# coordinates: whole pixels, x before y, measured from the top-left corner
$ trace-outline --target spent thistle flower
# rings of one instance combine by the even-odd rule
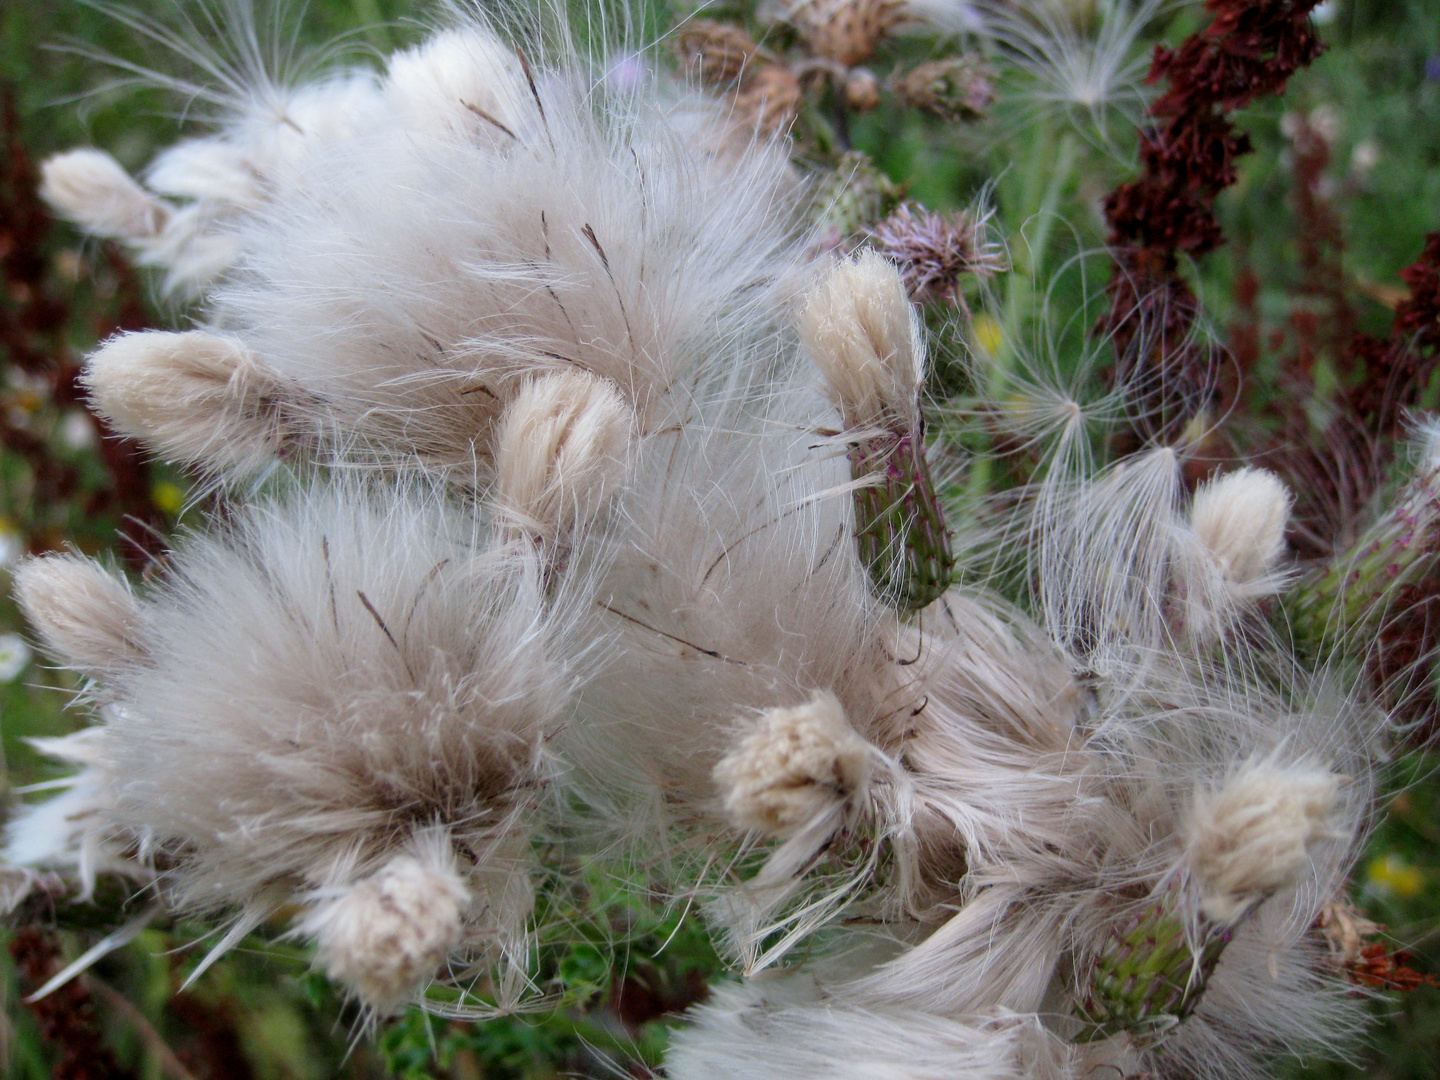
[[[687,74],[692,74],[703,86],[728,87],[741,81],[756,61],[760,51],[758,45],[743,28],[706,19],[694,19],[686,22],[674,37],[674,48]]]
[[[905,610],[923,608],[948,588],[954,563],[947,526],[926,458],[920,398],[924,379],[923,338],[916,313],[907,300],[900,276],[892,264],[871,250],[833,266],[811,293],[800,318],[801,335],[841,412],[855,481],[856,534],[862,557],[881,595]]]
[[[985,280],[1006,269],[1008,264],[1000,245],[989,238],[987,228],[990,212],[959,211],[943,215],[906,202],[871,228],[869,234],[872,247],[898,266],[907,293],[913,302],[922,304],[945,300],[965,308],[961,279],[968,275],[977,279]]]

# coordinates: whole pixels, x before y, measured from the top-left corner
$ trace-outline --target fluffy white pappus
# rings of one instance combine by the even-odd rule
[[[806,825],[866,800],[871,773],[873,748],[851,726],[837,697],[821,690],[800,706],[769,708],[740,729],[732,749],[715,765],[714,776],[725,812],[735,827],[779,838],[788,837]]]
[[[5,827],[4,861],[19,866],[73,872],[80,883],[80,900],[88,899],[93,894],[98,874],[113,873],[138,881],[149,881],[153,871],[137,856],[139,839],[115,829],[110,820],[115,798],[112,748],[107,728],[102,724],[65,736],[27,740],[41,753],[79,771],[58,782],[41,784],[27,790],[61,790],[44,801],[21,807]]]
[[[1175,0],[1115,0],[1087,11],[1052,0],[1020,0],[1015,4],[998,0],[918,0],[931,11],[966,8],[975,22],[972,32],[999,52],[1020,77],[1014,80],[1013,93],[1016,101],[1030,104],[1025,114],[1033,118],[1037,113],[1062,114],[1079,134],[1117,157],[1123,152],[1112,138],[1111,126],[1117,119],[1122,126],[1135,125],[1152,95],[1144,83],[1150,55],[1145,45],[1147,31],[1172,8]],[[952,17],[943,21],[958,28],[959,20]]]
[[[143,620],[142,609],[127,583],[93,560],[79,555],[61,554],[27,560],[15,572],[14,587],[17,602],[42,639],[47,650],[58,662],[102,682],[108,672],[144,660],[141,625]]]
[[[975,881],[993,878],[1041,890],[1085,876],[1095,852],[1130,840],[1135,827],[1100,791],[1101,776],[1085,747],[1079,723],[1088,698],[1066,668],[1064,657],[1016,614],[955,588],[925,612],[921,628],[901,637],[894,655],[896,684],[884,721],[872,736],[883,750],[904,763],[912,787],[904,818],[895,827],[916,858],[913,878],[900,882],[900,906],[913,916],[938,925],[971,895]]]
[[[143,263],[165,268],[167,291],[196,296],[231,269],[243,252],[237,231],[244,216],[260,208],[306,171],[311,155],[372,125],[388,113],[372,72],[342,72],[312,84],[291,88],[271,84],[240,97],[238,106],[214,136],[185,140],[161,153],[146,171],[145,180],[150,189],[174,199],[176,208],[165,228],[147,242],[133,244]]]
[[[1035,497],[1032,542],[1037,552],[1037,611],[1051,637],[1097,675],[1117,681],[1124,672],[1144,670],[1143,658],[1164,653],[1173,641],[1170,605],[1175,535],[1182,524],[1179,517],[1180,475],[1177,454],[1167,446],[1123,460],[1095,479],[1076,479],[1060,474],[1044,478]]]
[[[799,330],[806,351],[819,367],[848,427],[916,431],[920,424],[919,398],[925,375],[924,338],[918,315],[910,303],[897,268],[877,253],[867,249],[854,258],[835,263],[809,292],[799,318]]]
[[[572,535],[592,520],[625,476],[634,426],[634,414],[614,384],[581,371],[556,373],[531,380],[521,387],[502,415],[495,438],[495,480],[490,492],[491,506],[501,526],[543,546],[567,543]]]
[[[1281,566],[1292,495],[1282,481],[1264,469],[1244,468],[1208,482],[1195,493],[1186,521],[1176,523],[1172,568],[1172,627],[1180,647],[1202,652],[1224,637],[1233,635],[1242,624],[1253,635],[1260,631],[1262,613],[1256,602],[1281,590],[1291,575]]]
[[[770,404],[789,410],[780,415],[743,415],[750,404],[738,396],[718,415],[643,440],[629,479],[616,499],[614,526],[592,550],[575,554],[596,578],[595,603],[615,641],[603,666],[584,688],[578,706],[586,722],[566,731],[566,756],[596,788],[628,789],[644,800],[660,793],[668,807],[661,815],[707,821],[734,839],[717,801],[712,769],[730,749],[737,715],[807,698],[818,689],[834,693],[862,738],[884,705],[887,638],[894,638],[894,626],[868,593],[867,579],[849,535],[845,462],[830,455],[807,433],[829,413],[819,396],[777,387]],[[644,828],[644,815],[636,810],[617,825],[634,839],[645,834],[652,850],[664,845]]]
[[[200,330],[180,333],[149,331],[115,336],[89,357],[82,378],[94,407],[120,431],[142,441],[168,460],[196,466],[216,476],[255,474],[287,449],[287,436],[294,425],[287,419],[300,406],[300,391],[236,339]]]
[[[1199,1077],[1203,1080],[1254,1080],[1271,1075],[1279,1054],[1344,1058],[1366,1026],[1368,1010],[1347,975],[1335,965],[1315,924],[1326,907],[1346,895],[1374,808],[1374,771],[1387,721],[1381,709],[1339,689],[1338,680],[1323,670],[1318,677],[1300,678],[1287,702],[1286,743],[1305,750],[1307,757],[1275,750],[1247,757],[1232,750],[1228,762],[1243,761],[1224,781],[1197,786],[1183,809],[1181,840],[1197,837],[1196,808],[1204,799],[1227,800],[1226,789],[1239,784],[1239,805],[1266,810],[1236,815],[1229,838],[1216,834],[1214,848],[1222,866],[1240,850],[1233,842],[1260,837],[1254,861],[1242,855],[1235,869],[1260,871],[1248,884],[1271,884],[1288,865],[1291,872],[1273,894],[1261,899],[1231,930],[1232,936],[1196,1010],[1147,1062],[1164,1075]],[[1287,829],[1270,833],[1262,812]],[[1182,851],[1182,866],[1195,866],[1193,849]],[[1250,784],[1260,789],[1253,798],[1242,798]],[[1221,906],[1234,906],[1236,893],[1229,894]]]
[[[106,692],[121,704],[111,722],[117,780],[116,821],[145,835],[174,862],[166,882],[176,904],[193,909],[262,908],[308,888],[337,886],[375,872],[425,828],[447,827],[458,856],[476,860],[500,838],[526,828],[552,774],[545,742],[557,726],[572,680],[550,649],[552,626],[533,559],[485,556],[471,521],[432,496],[341,484],[251,506],[233,525],[180,545],[166,577],[146,599],[144,650],[149,659],[107,677]],[[552,617],[571,620],[562,604]]]
[[[100,237],[143,243],[154,240],[166,226],[172,214],[171,207],[145,190],[107,153],[91,149],[77,149],[53,156],[43,163],[40,194],[56,212],[88,233]]]
[[[311,160],[304,179],[279,190],[236,232],[244,252],[237,273],[215,289],[212,319],[312,394],[318,424],[346,436],[344,452],[389,463],[420,461],[463,479],[489,479],[491,426],[526,378],[551,371],[580,370],[614,381],[636,412],[642,433],[685,419],[696,397],[769,373],[783,330],[782,309],[806,265],[787,158],[779,145],[755,143],[724,161],[697,145],[694,103],[671,100],[655,82],[617,89],[570,60],[549,66],[536,56],[534,88],[483,138],[420,138],[400,118],[334,144]],[[497,78],[498,37],[477,22],[437,44],[447,63],[472,63],[478,82]]]
[[[1065,1047],[1044,1029],[1038,1017],[994,1009],[957,1017],[905,1008],[889,1008],[848,1000],[842,991],[803,972],[721,987],[693,1013],[692,1024],[675,1032],[666,1059],[666,1074],[676,1080],[876,1080],[952,1080],[957,1076],[986,1080],[1053,1080],[1086,1074],[1083,1067],[1110,1064],[1116,1055],[1109,1047],[1087,1048]]]
[[[238,80],[261,77],[231,72],[226,103],[234,110],[214,136],[185,140],[160,154],[145,172],[145,187],[135,181],[114,159],[100,151],[81,149],[54,156],[43,165],[41,195],[62,215],[90,234],[126,242],[142,264],[164,268],[166,291],[194,296],[229,269],[241,250],[234,231],[239,220],[271,198],[304,169],[312,152],[372,125],[389,112],[371,73],[357,71],[338,74],[309,85],[288,89],[271,82],[242,89]],[[205,52],[205,45],[164,31],[141,17],[112,12],[144,34],[159,38],[180,52]],[[214,56],[200,56],[201,65],[218,75],[225,65]],[[204,92],[156,74],[154,80],[204,97]]]
[[[1262,595],[1278,587],[1274,572],[1283,553],[1292,495],[1282,480],[1265,469],[1243,468],[1207,483],[1196,492],[1189,511],[1189,526],[1215,564],[1227,586],[1240,595]]]
[[[316,965],[374,1012],[386,1016],[416,996],[463,940],[463,917],[472,900],[469,891],[455,867],[448,843],[424,861],[409,853],[396,855],[376,872],[329,895],[319,896],[297,924],[297,931],[316,940]]]
[[[382,89],[408,132],[478,138],[494,143],[509,137],[522,123],[531,101],[522,67],[515,52],[492,33],[474,26],[440,31],[420,46],[390,56]]]
[[[594,602],[611,642],[601,665],[579,694],[576,723],[564,729],[556,745],[603,835],[590,842],[651,879],[667,879],[683,897],[714,900],[706,909],[726,948],[754,970],[774,961],[862,894],[884,844],[827,843],[845,824],[848,807],[802,826],[769,851],[762,868],[743,882],[732,869],[756,841],[741,844],[716,792],[715,767],[734,747],[737,715],[758,715],[782,702],[803,702],[818,690],[833,694],[860,739],[883,720],[894,687],[897,628],[892,614],[875,602],[849,533],[847,464],[809,434],[834,414],[799,372],[775,382],[757,403],[742,386],[697,402],[696,421],[641,440],[639,454],[599,543],[578,550],[572,572],[594,579]],[[893,769],[871,775],[871,805],[890,792]],[[884,832],[870,805],[853,807]]]
[[[1201,895],[1201,912],[1219,924],[1233,924],[1263,898],[1297,880],[1309,860],[1311,847],[1322,839],[1337,837],[1333,820],[1340,778],[1328,770],[1302,763],[1286,767],[1252,759],[1243,765],[1217,789],[1197,792],[1188,824],[1188,859]]]
[[[779,840],[757,872],[732,888],[722,888],[706,908],[707,918],[720,929],[724,948],[742,960],[747,977],[775,962],[859,895],[874,875],[894,804],[904,797],[904,780],[897,765],[856,733],[834,693],[820,691],[798,706],[772,708],[744,720],[733,734],[729,750],[712,770],[722,809],[733,827],[758,836]],[[863,820],[872,843],[856,845],[850,832]],[[817,858],[829,851],[827,864],[819,869]]]
[[[1290,904],[1283,892],[1238,925],[1193,1015],[1171,1033],[1162,1046],[1146,1055],[1144,1066],[1163,1078],[1193,1077],[1202,1080],[1263,1080],[1274,1075],[1276,1060],[1282,1057],[1345,1059],[1370,1024],[1369,1004],[1346,975],[1337,970],[1320,935],[1313,928],[1323,897],[1343,896],[1349,883],[1342,866],[1318,882],[1319,893],[1304,887]]]
[[[146,182],[157,192],[213,205],[218,210],[242,211],[258,206],[305,171],[311,159],[329,146],[353,136],[386,115],[385,104],[374,73],[360,69],[333,73],[312,83],[289,88],[271,87],[268,94],[254,96],[244,108],[222,121],[222,130],[214,137],[184,141],[159,155],[146,174]]]

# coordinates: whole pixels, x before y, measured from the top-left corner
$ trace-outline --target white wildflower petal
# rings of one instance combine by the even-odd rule
[[[0,518],[0,569],[8,568],[14,565],[23,555],[25,551],[25,543],[24,536],[12,525]]]

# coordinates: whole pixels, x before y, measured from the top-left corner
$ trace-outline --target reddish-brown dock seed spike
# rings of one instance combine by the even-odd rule
[[[1189,339],[1200,304],[1179,271],[1180,256],[1198,257],[1223,244],[1224,236],[1212,210],[1217,194],[1236,181],[1235,159],[1252,149],[1248,138],[1225,115],[1261,96],[1280,92],[1293,71],[1313,61],[1323,49],[1307,18],[1318,0],[1206,0],[1214,20],[1174,49],[1157,47],[1147,81],[1166,80],[1168,88],[1147,111],[1156,123],[1141,133],[1141,176],[1116,188],[1104,202],[1116,270],[1108,289],[1112,306],[1099,328],[1113,337],[1117,361],[1115,380],[1122,383],[1149,371],[1132,409],[1152,434],[1181,426],[1203,403],[1196,392],[1211,364],[1207,349]]]

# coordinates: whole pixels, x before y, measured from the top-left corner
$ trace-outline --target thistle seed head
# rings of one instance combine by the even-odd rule
[[[383,89],[410,131],[440,134],[480,134],[490,142],[505,137],[505,131],[519,129],[528,93],[516,54],[496,37],[477,28],[442,32],[415,48],[391,56]]]
[[[86,557],[64,554],[28,560],[16,571],[14,587],[17,601],[55,659],[97,680],[119,667],[144,658],[134,631],[141,617],[140,606],[125,581]]]
[[[50,157],[42,166],[41,196],[59,214],[93,235],[123,240],[148,240],[158,236],[170,220],[171,208],[138,185],[110,155],[94,149],[78,149]]]
[[[1239,589],[1251,585],[1271,574],[1283,554],[1292,496],[1285,484],[1271,472],[1257,468],[1244,468],[1208,482],[1197,491],[1190,508],[1189,518],[1192,529],[1228,584]]]
[[[539,541],[552,543],[567,537],[593,517],[624,474],[634,423],[633,413],[614,384],[582,371],[556,373],[528,381],[505,410],[497,434],[495,448],[496,477],[493,498],[497,512],[510,528]]]
[[[852,67],[869,59],[887,36],[911,19],[905,0],[793,0],[788,6],[788,17],[812,52],[846,67]]]
[[[389,1015],[420,991],[462,938],[462,917],[471,897],[452,864],[427,865],[412,855],[398,855],[375,874],[314,905],[301,920],[300,931],[316,940],[316,963],[325,973],[377,1014]]]

